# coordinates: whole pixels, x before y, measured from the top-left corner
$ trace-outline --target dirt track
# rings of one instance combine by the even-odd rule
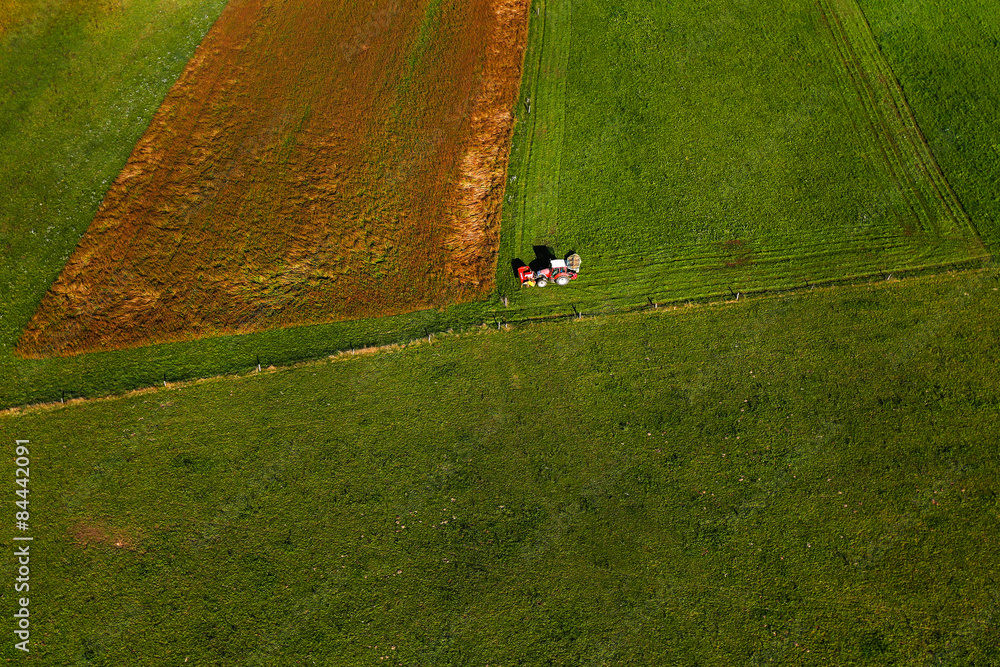
[[[232,0],[169,94],[106,197],[96,217],[19,342],[18,353],[28,357],[71,354],[299,324],[390,314],[473,299],[492,289],[503,187],[527,30],[527,0],[335,0]]]

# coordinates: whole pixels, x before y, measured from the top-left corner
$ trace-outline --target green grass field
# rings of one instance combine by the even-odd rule
[[[753,2],[536,1],[502,240],[500,291],[513,298],[404,316],[30,362],[12,357],[13,345],[173,80],[224,3],[220,0],[133,2],[33,0],[0,5],[0,189],[0,298],[0,406],[102,394],[212,374],[241,374],[103,400],[0,413],[0,442],[10,449],[7,471],[14,480],[13,441],[30,439],[31,655],[4,644],[3,658],[37,664],[408,665],[990,665],[1000,663],[996,578],[1000,575],[997,433],[1000,275],[995,267],[801,291],[724,303],[497,328],[490,318],[601,310],[841,280],[969,261],[997,248],[996,14],[986,3],[859,1],[871,25],[848,0]],[[584,254],[584,274],[570,288],[515,292],[503,263],[539,244]],[[319,357],[337,349],[420,339],[421,344],[257,374],[249,368]],[[0,597],[11,630],[16,594],[7,586]],[[8,554],[0,566],[11,582],[16,561]],[[466,333],[426,337],[450,327]]]
[[[520,295],[517,306],[544,310],[569,301],[588,308],[716,296],[739,292],[793,287],[879,273],[959,263],[986,256],[974,228],[948,184],[908,110],[904,96],[854,0],[718,3],[651,4],[640,0],[580,3],[567,0],[540,1],[529,49],[523,97],[522,121],[508,206],[505,250],[527,261],[533,259],[533,245],[547,245],[561,254],[574,249],[584,256],[584,270],[572,289]],[[511,286],[510,271],[501,265],[501,279]]]
[[[995,439],[999,390],[995,369],[1000,278],[995,269],[821,290],[726,304],[577,320],[439,338],[392,352],[0,417],[0,443],[31,439],[32,661],[38,664],[428,665],[893,664],[987,665],[1000,661],[995,582],[1000,566]],[[13,604],[9,588],[0,595],[8,617]],[[11,578],[12,557],[0,565]]]

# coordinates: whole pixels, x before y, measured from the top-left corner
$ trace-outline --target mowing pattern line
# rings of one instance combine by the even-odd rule
[[[665,72],[676,73],[672,89],[647,78],[635,86],[602,86],[603,52],[631,34],[621,33],[595,51],[587,51],[587,10],[566,0],[538,1],[529,49],[532,93],[552,96],[532,109],[526,128],[523,182],[511,185],[518,205],[505,224],[514,241],[501,245],[526,260],[532,244],[545,242],[559,254],[573,248],[584,256],[584,271],[568,289],[518,290],[514,280],[498,281],[512,302],[497,314],[511,319],[521,313],[565,312],[571,306],[600,310],[645,303],[712,298],[850,280],[903,271],[925,271],[973,263],[988,256],[968,215],[949,186],[855,0],[789,2],[802,34],[792,38],[785,50],[774,49],[775,63],[790,62],[807,78],[798,61],[815,66],[815,80],[787,79],[795,106],[746,105],[734,99],[727,108],[676,93],[676,87],[702,85],[688,75],[682,64],[695,57],[720,56],[726,28],[714,24],[711,12],[683,32],[663,13],[662,26],[638,5],[605,2],[588,14],[638,27],[635,68],[644,65],[643,49],[657,51]],[[807,129],[820,118],[840,119],[845,159],[833,164],[857,183],[856,198],[837,200],[844,208],[814,229],[808,228],[817,210],[799,207],[797,201],[814,180],[793,178],[785,196],[796,204],[777,211],[789,226],[747,224],[716,208],[697,220],[686,218],[703,213],[676,202],[650,204],[639,199],[607,216],[603,205],[643,191],[618,189],[614,178],[642,179],[647,164],[614,151],[614,134],[607,132],[591,143],[574,145],[583,120],[609,128],[629,122],[626,113],[648,114],[627,105],[657,98],[691,107],[648,117],[682,126],[719,109],[750,113],[774,109],[790,118],[777,141],[762,132],[762,143],[747,154],[765,164],[772,157],[802,159],[799,154],[778,152],[773,145],[793,136],[808,142],[823,128]],[[691,190],[704,189],[725,200],[731,172],[698,170],[694,165],[717,155],[695,153],[698,143],[679,133],[667,135],[696,148],[677,150],[676,144],[662,144],[643,154],[644,159],[681,160],[688,169],[655,172],[681,177]],[[809,171],[806,164],[787,161],[786,170],[804,169],[807,176],[838,179],[838,171]],[[555,142],[548,121],[557,111],[568,125]],[[714,135],[696,136],[704,143],[735,138],[723,128]],[[555,62],[568,63],[568,81],[551,74]],[[615,168],[583,172],[604,159]],[[750,166],[742,172],[747,182],[762,169]],[[655,220],[662,228],[636,225],[640,218]],[[603,186],[600,197],[579,184]],[[726,239],[722,226],[743,230]],[[555,184],[556,202],[544,183]],[[592,90],[607,98],[594,102]],[[676,196],[677,188],[657,191]],[[760,193],[749,185],[743,192]]]
[[[557,238],[559,218],[559,192],[558,181],[561,168],[565,122],[565,102],[570,45],[572,4],[569,0],[537,0],[531,13],[535,33],[528,49],[530,60],[525,66],[530,89],[524,97],[520,111],[525,120],[527,136],[526,154],[520,163],[522,167],[514,177],[522,179],[518,185],[516,215],[511,222],[513,226],[515,256],[531,260],[531,246],[553,244]]]
[[[975,228],[948,183],[916,121],[898,81],[877,45],[866,18],[855,0],[816,0],[844,67],[843,71],[867,116],[863,121],[850,114],[854,122],[867,124],[878,143],[893,182],[906,201],[920,229],[938,235],[977,233]]]

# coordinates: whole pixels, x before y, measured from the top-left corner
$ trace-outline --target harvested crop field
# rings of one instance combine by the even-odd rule
[[[475,299],[493,289],[499,216],[527,29],[527,0],[426,0],[418,2],[344,0],[322,3],[283,0],[232,0],[167,97],[108,194],[85,235],[19,341],[18,352],[27,357],[63,355],[285,326],[398,313]]]

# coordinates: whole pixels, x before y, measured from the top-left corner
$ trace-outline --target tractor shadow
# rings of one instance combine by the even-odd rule
[[[544,245],[540,246],[533,246],[533,250],[535,257],[528,265],[534,272],[549,267],[551,260],[556,258],[555,255],[549,247]]]
[[[535,258],[526,264],[521,258],[515,258],[511,260],[511,268],[515,275],[517,275],[518,269],[527,265],[534,273],[550,266],[550,261],[556,257],[548,246],[533,246]]]

